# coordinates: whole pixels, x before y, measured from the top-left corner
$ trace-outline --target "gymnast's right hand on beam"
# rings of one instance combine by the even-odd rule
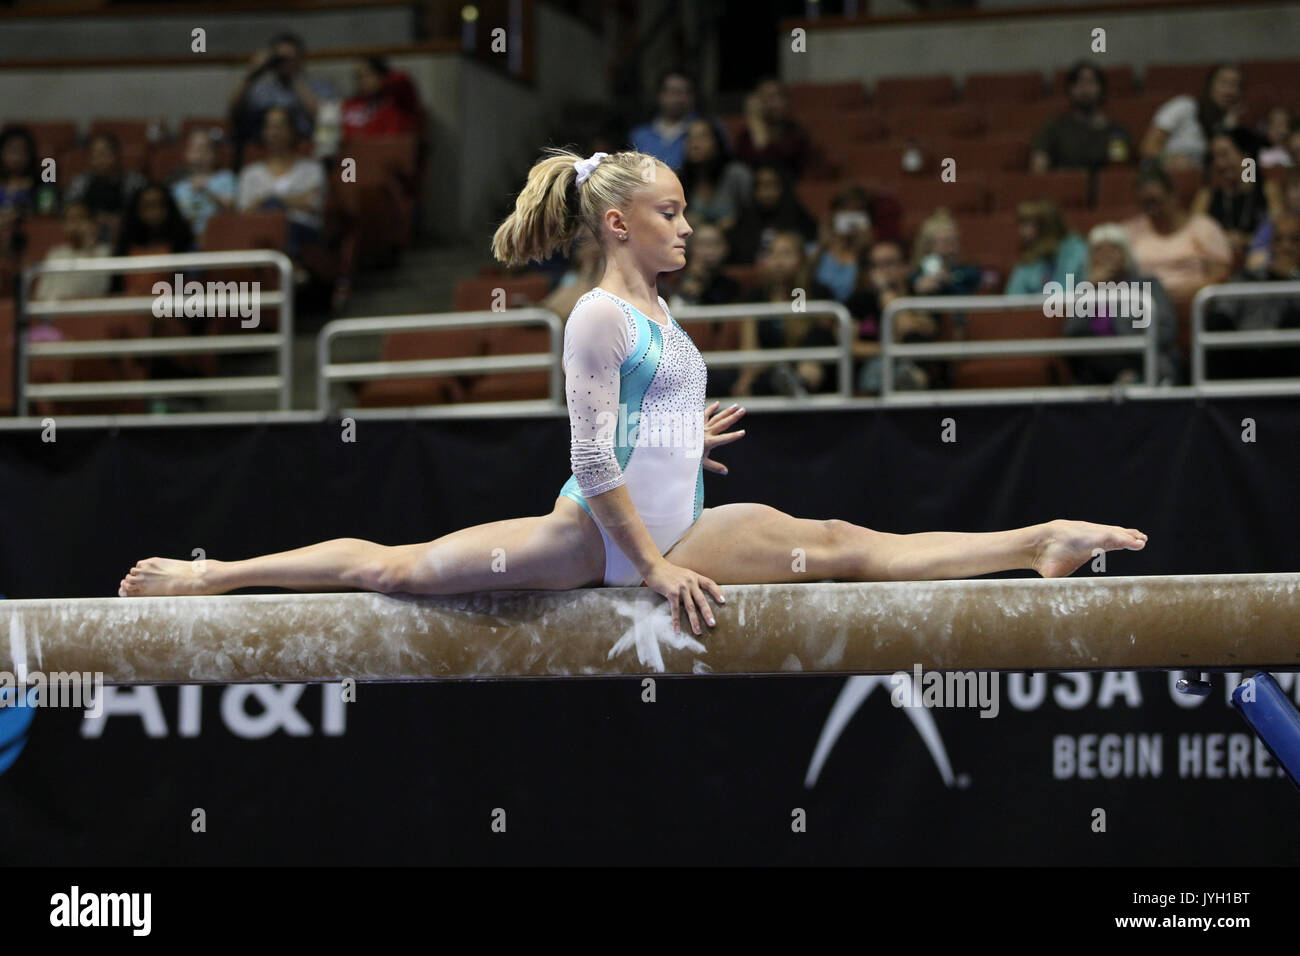
[[[680,631],[680,611],[684,606],[695,635],[701,634],[700,616],[712,627],[716,622],[713,611],[705,595],[706,590],[717,602],[723,603],[722,591],[714,581],[694,571],[674,564],[666,559],[660,559],[643,578],[645,586],[667,598],[670,602],[673,631]]]

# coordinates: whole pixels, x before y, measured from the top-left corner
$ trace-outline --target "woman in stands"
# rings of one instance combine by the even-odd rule
[[[428,543],[390,547],[357,539],[337,539],[277,554],[236,561],[144,559],[121,580],[121,596],[222,592],[252,586],[306,590],[352,588],[423,594],[449,594],[502,589],[565,589],[593,586],[646,586],[669,599],[674,629],[684,611],[695,633],[715,621],[710,601],[724,601],[720,584],[840,580],[897,580],[959,577],[1029,567],[1048,577],[1070,574],[1099,549],[1143,549],[1147,536],[1134,529],[1062,520],[996,533],[887,534],[836,519],[799,519],[762,504],[736,503],[703,509],[703,470],[727,474],[712,452],[745,434],[730,430],[745,409],[705,404],[706,366],[658,293],[658,275],[683,268],[689,227],[681,184],[670,168],[648,155],[630,151],[585,158],[552,148],[532,169],[511,214],[495,232],[493,254],[508,266],[543,260],[588,229],[600,244],[606,266],[600,284],[576,304],[565,329],[563,362],[567,381],[573,474],[560,491],[550,514],[504,520],[460,530]],[[647,416],[619,428],[620,412]]]

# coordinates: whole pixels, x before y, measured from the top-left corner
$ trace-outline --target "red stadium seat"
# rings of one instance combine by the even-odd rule
[[[220,251],[262,249],[284,250],[287,237],[287,220],[283,211],[267,211],[263,212],[237,212],[215,213],[208,220],[203,239],[203,251]]]
[[[453,295],[453,309],[458,312],[495,310],[502,306],[508,309],[539,304],[550,291],[548,278],[542,274],[498,275],[465,278],[457,283]]]
[[[377,380],[363,383],[358,391],[357,402],[364,407],[386,407],[442,404],[463,401],[473,380],[463,376],[427,376],[418,378]],[[385,336],[381,348],[382,361],[470,357],[486,354],[486,341],[482,329],[470,328],[389,334]]]
[[[1107,116],[1129,133],[1135,150],[1142,137],[1150,127],[1156,111],[1170,98],[1162,92],[1124,98],[1117,98],[1108,102],[1104,108]]]
[[[1068,380],[1066,368],[1060,357],[1046,356],[966,360],[953,363],[953,388],[992,388],[1045,387],[1060,384]],[[973,340],[1033,339],[1060,337],[1060,320],[1048,319],[1040,312],[1025,310],[1002,312],[971,312],[966,314],[966,339]]]
[[[952,148],[959,172],[971,170],[990,176],[1003,172],[1012,171],[1023,172],[1029,168],[1029,140],[1023,136],[1001,136],[953,142]]]
[[[1136,207],[1136,181],[1138,172],[1136,167],[1114,165],[1101,168],[1097,174],[1095,203],[1099,206],[1109,207],[1125,205]]]
[[[77,135],[76,123],[71,121],[25,120],[11,120],[4,123],[4,129],[15,127],[26,127],[32,134],[35,141],[38,153],[42,158],[55,157],[76,145]]]
[[[886,78],[877,81],[874,92],[874,102],[884,110],[895,110],[934,106],[951,105],[955,98],[955,85],[951,76],[947,74],[929,76]]]
[[[858,82],[836,82],[834,83],[807,83],[791,84],[786,87],[789,109],[792,115],[803,118],[806,114],[860,108],[866,104],[866,94],[863,85]]]
[[[1030,103],[1016,104],[987,104],[986,109],[986,128],[990,135],[1011,136],[1022,136],[1028,143],[1047,121],[1064,112],[1068,107],[1062,100],[1050,99]]]
[[[833,148],[842,144],[883,141],[889,136],[889,121],[885,114],[873,108],[800,116],[810,136],[817,142]]]
[[[89,132],[91,136],[102,133],[114,135],[123,149],[129,145],[147,146],[149,139],[148,134],[150,121],[146,119],[95,119],[90,125]]]
[[[953,217],[959,231],[964,257],[983,267],[995,270],[1004,275],[1009,274],[1020,252],[1019,225],[1013,213],[1000,213],[975,215],[957,214]],[[913,237],[924,216],[918,216],[909,235]]]
[[[985,131],[985,111],[981,108],[966,106],[951,106],[899,111],[890,115],[889,122],[891,139],[900,142],[910,139],[943,138],[971,138],[981,136]]]
[[[902,204],[905,218],[910,214],[933,211],[938,208],[946,208],[952,213],[979,214],[988,211],[988,180],[984,177],[973,173],[969,175],[960,175],[957,182],[943,182],[937,176],[896,180],[888,189]]]
[[[1214,64],[1208,63],[1151,65],[1146,68],[1143,80],[1143,89],[1148,93],[1164,93],[1169,95],[1186,94],[1197,97],[1202,93],[1206,79]]]
[[[1043,197],[1053,198],[1063,208],[1084,208],[1088,202],[1088,174],[1084,169],[1053,170],[1040,175],[1030,174],[1006,174],[994,181],[991,191],[994,210],[1014,210],[1019,203],[1025,200]]]
[[[1045,90],[1044,79],[1041,73],[1034,71],[1025,72],[978,74],[966,77],[962,97],[967,103],[980,104],[996,103],[1013,104],[1032,102],[1043,97]]]
[[[545,400],[549,395],[550,372],[546,370],[490,373],[476,378],[470,385],[467,397],[468,401],[496,401]],[[488,355],[503,355],[549,353],[551,347],[549,330],[539,326],[520,326],[516,327],[488,327],[484,332]]]

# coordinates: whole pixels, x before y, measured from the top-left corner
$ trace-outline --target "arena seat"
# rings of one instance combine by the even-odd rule
[[[938,75],[883,78],[875,83],[873,102],[881,108],[890,111],[952,104],[955,100],[955,84],[951,75],[938,73]]]
[[[1133,66],[1128,63],[1118,65],[1108,65],[1104,70],[1108,85],[1108,96],[1112,97],[1132,95],[1138,91],[1136,76]],[[1066,79],[1069,67],[1058,69],[1053,76],[1052,89],[1053,94],[1063,101],[1066,91]]]
[[[1045,92],[1044,78],[1041,73],[1034,71],[976,74],[967,77],[962,90],[963,101],[974,104],[987,104],[991,103],[1014,104],[1031,102],[1042,98]]]
[[[368,381],[361,384],[357,394],[357,403],[363,407],[396,407],[445,404],[464,401],[473,379],[466,376],[426,376],[422,377]],[[386,361],[467,357],[483,355],[486,351],[486,341],[482,329],[469,328],[389,334],[384,337],[381,347],[381,360]]]
[[[977,137],[985,132],[986,112],[983,108],[964,105],[959,105],[900,111],[889,115],[890,137],[896,141],[928,138],[965,139]]]
[[[1001,172],[1025,172],[1029,166],[1029,141],[1023,136],[998,135],[952,143],[952,155],[957,161],[959,179],[963,172],[972,170],[991,177]]]
[[[898,179],[889,186],[889,190],[901,203],[906,215],[910,212],[932,211],[937,208],[943,207],[954,213],[980,214],[988,210],[989,180],[980,174],[959,175],[957,182],[944,182],[935,177],[924,177],[913,179]]]
[[[1095,179],[1095,205],[1102,206],[1135,205],[1137,168],[1129,165],[1110,165],[1098,170]]]
[[[789,84],[786,88],[789,109],[792,115],[802,118],[809,114],[852,109],[864,106],[867,102],[866,91],[860,82],[847,82],[815,83],[801,83]]]
[[[90,137],[104,132],[113,135],[124,150],[129,145],[147,146],[149,142],[149,131],[150,121],[146,119],[126,118],[100,118],[92,121],[89,128]]]
[[[1155,64],[1147,66],[1143,78],[1143,90],[1148,93],[1164,93],[1169,97],[1179,94],[1186,94],[1196,97],[1200,95],[1204,87],[1206,78],[1214,64],[1207,62],[1194,64]]]
[[[1064,112],[1066,107],[1062,101],[1053,98],[1044,100],[1018,104],[1004,104],[994,103],[985,105],[986,118],[985,125],[988,132],[994,135],[1020,136],[1029,141],[1048,120]]]
[[[1025,173],[1021,174],[1005,173],[993,182],[991,193],[994,210],[1014,210],[1021,201],[1043,197],[1053,198],[1063,208],[1084,208],[1088,202],[1089,184],[1087,171],[1082,169],[1062,169],[1040,174]]]
[[[18,119],[5,122],[3,129],[14,127],[26,127],[32,134],[39,153],[43,156],[56,156],[76,146],[78,133],[76,123],[72,121],[54,120],[29,120]]]
[[[1107,116],[1129,133],[1135,151],[1142,137],[1150,127],[1156,111],[1169,99],[1167,95],[1160,93],[1112,99],[1105,105],[1104,110]]]
[[[550,395],[550,372],[546,370],[490,373],[477,377],[468,387],[467,401],[492,401],[543,400]],[[550,331],[541,326],[487,327],[483,332],[487,355],[507,355],[549,353],[551,349]]]
[[[990,388],[1043,387],[1068,382],[1067,366],[1058,356],[964,360],[953,363],[952,382],[954,388]],[[966,318],[966,339],[974,340],[1027,339],[1054,338],[1060,335],[1059,320],[1045,318],[1041,312],[1018,311],[967,313]]]

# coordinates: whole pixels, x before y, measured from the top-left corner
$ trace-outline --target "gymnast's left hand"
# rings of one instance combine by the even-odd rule
[[[717,446],[731,443],[744,436],[745,431],[726,432],[726,429],[737,422],[747,411],[736,403],[724,411],[717,411],[720,401],[715,401],[706,410],[706,422],[703,449],[704,456],[703,465],[708,470],[724,475],[728,474],[728,469],[723,465],[713,460],[709,455],[711,449]]]

